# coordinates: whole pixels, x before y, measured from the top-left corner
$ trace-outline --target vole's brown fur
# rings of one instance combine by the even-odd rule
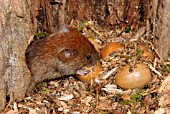
[[[48,79],[52,79],[67,75],[72,75],[76,74],[78,70],[82,70],[85,68],[83,67],[88,67],[94,65],[99,59],[98,54],[95,49],[93,45],[83,36],[78,32],[74,30],[74,31],[59,33],[55,33],[45,38],[37,40],[30,45],[29,46],[26,51],[26,62],[31,73],[32,74],[30,86],[29,85],[27,92],[27,96],[35,85],[37,83],[44,80]]]

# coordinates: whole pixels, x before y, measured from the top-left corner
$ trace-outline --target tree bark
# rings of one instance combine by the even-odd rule
[[[139,21],[140,17],[139,13],[140,9],[140,3],[142,3],[142,0],[101,0],[69,0],[67,1],[66,10],[66,22],[69,23],[72,19],[85,20],[92,20],[97,22],[100,26],[110,28],[122,27],[127,25],[130,26],[136,26],[136,25]]]
[[[39,32],[42,31],[47,33],[50,34],[55,32],[58,31],[58,26],[57,28],[58,22],[58,12],[59,6],[58,2],[49,2],[54,0],[30,0],[31,2],[32,17],[33,21],[34,29],[35,32]]]
[[[25,95],[25,92],[29,83],[30,78],[30,74],[28,69],[25,63],[25,51],[28,45],[28,42],[32,35],[33,38],[32,24],[30,16],[30,1],[28,0],[0,0],[0,100],[0,109],[1,109],[5,106],[6,102],[6,96],[11,96],[10,100],[14,99],[18,99],[18,100],[22,99]]]
[[[157,38],[159,39],[155,39],[155,44],[158,49],[158,51],[162,58],[166,59],[170,58],[170,14],[169,10],[170,2],[169,0],[163,0],[158,2],[158,8],[156,21],[155,32],[156,38]]]
[[[100,26],[109,28],[114,29],[118,27],[121,28],[121,27],[132,26],[134,27],[139,23],[140,17],[139,13],[141,9],[140,8],[140,4],[146,4],[148,3],[141,1],[143,0],[134,0],[136,1],[130,0],[122,0],[118,1],[112,0],[84,0],[65,0],[67,1],[65,5],[65,18],[63,18],[64,21],[65,19],[65,24],[69,24],[72,20],[77,20],[75,19],[82,21],[87,20],[92,20],[97,22]],[[62,7],[62,2],[64,1],[58,2],[53,1],[55,0],[31,0],[32,4],[33,14],[33,20],[35,28],[35,31],[43,31],[49,33],[49,34],[58,31],[58,26],[62,20],[62,19],[58,19],[60,18],[59,11],[60,7]]]

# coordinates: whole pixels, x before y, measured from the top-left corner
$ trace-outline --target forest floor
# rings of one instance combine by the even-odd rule
[[[5,112],[7,114],[64,114],[127,114],[141,114],[145,113],[150,114],[159,114],[170,113],[170,77],[169,72],[170,60],[164,61],[158,53],[156,48],[153,45],[153,39],[152,34],[147,31],[145,26],[139,27],[138,29],[134,29],[129,27],[125,27],[122,29],[114,30],[110,30],[104,29],[99,26],[94,22],[90,21],[84,22],[74,21],[70,26],[76,27],[82,34],[88,38],[91,38],[93,43],[98,51],[102,55],[103,53],[107,56],[100,59],[102,64],[99,75],[94,79],[88,82],[83,82],[75,76],[71,76],[37,84],[34,92],[31,96],[26,98],[21,101],[17,101],[7,106]],[[106,51],[101,53],[101,51],[105,46],[111,42],[115,42],[115,43],[112,50]],[[148,67],[135,70],[137,68],[136,64],[143,64]],[[130,77],[131,73],[138,74],[138,76]],[[126,70],[124,66],[126,66],[130,64],[130,68]],[[135,89],[126,89],[127,86]],[[121,72],[123,72],[121,76],[117,75]],[[125,72],[129,70],[129,73]]]

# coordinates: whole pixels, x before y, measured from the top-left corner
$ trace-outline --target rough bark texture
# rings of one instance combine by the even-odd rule
[[[156,36],[159,39],[155,39],[156,41],[156,43],[155,43],[158,48],[158,50],[160,54],[162,57],[168,59],[166,58],[170,57],[169,55],[170,53],[170,39],[169,41],[170,37],[170,11],[169,12],[170,1],[168,0],[161,0],[163,1],[159,1],[158,5],[158,9],[156,23],[156,32],[155,30]]]
[[[41,31],[49,33],[49,34],[52,33],[56,32],[58,30],[56,26],[58,25],[58,10],[59,6],[58,2],[50,2],[50,0],[35,0],[31,0],[32,16],[34,17],[32,17],[33,19],[34,31],[38,32]],[[52,1],[54,0],[51,0]]]
[[[25,51],[28,45],[29,38],[32,36],[32,25],[30,19],[30,9],[29,11],[30,5],[30,1],[28,0],[0,0],[0,100],[0,106],[1,110],[5,105],[6,101],[6,96],[11,96],[10,100],[14,99],[18,99],[19,100],[25,96],[25,92],[27,87],[29,83],[29,75],[30,77],[29,71],[25,63]]]
[[[140,11],[140,7],[141,0],[134,0],[136,1],[130,0],[90,0],[68,0],[67,2],[66,9],[67,23],[69,23],[72,19],[85,20],[92,20],[97,21],[99,25],[112,28],[118,27],[116,26],[123,27],[120,25],[124,25],[125,23],[130,26],[136,26],[140,18],[139,11]]]
[[[65,12],[65,23],[68,24],[73,20],[77,20],[76,19],[81,21],[86,20],[92,20],[97,22],[100,26],[110,28],[124,27],[128,25],[129,26],[133,26],[133,27],[137,25],[142,15],[139,15],[139,12],[144,9],[141,9],[140,5],[147,4],[141,0],[134,0],[136,1],[130,0],[99,0],[72,0],[68,0],[66,1]],[[58,2],[53,1],[55,0],[31,0],[33,4],[32,3],[33,13],[33,20],[35,27],[35,31],[43,31],[49,33],[53,33],[57,31],[58,31],[59,25],[62,19],[59,19],[60,17],[58,10],[61,6],[62,8],[62,2],[64,1]]]

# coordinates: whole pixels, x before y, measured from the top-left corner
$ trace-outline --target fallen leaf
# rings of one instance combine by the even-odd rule
[[[58,99],[60,100],[67,101],[73,98],[74,97],[73,94],[70,94],[62,96]]]

